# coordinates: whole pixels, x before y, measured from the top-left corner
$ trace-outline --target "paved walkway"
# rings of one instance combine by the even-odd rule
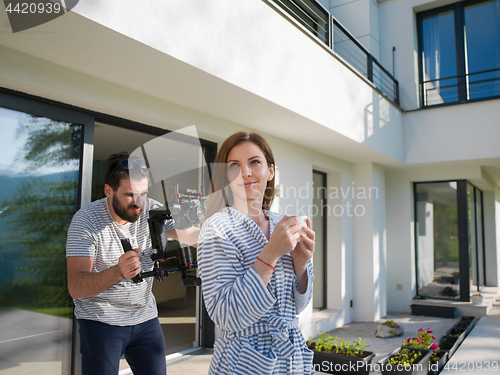
[[[488,314],[482,317],[455,353],[441,373],[446,375],[467,373],[468,375],[483,374],[481,375],[496,374],[500,374],[500,303],[497,299]]]

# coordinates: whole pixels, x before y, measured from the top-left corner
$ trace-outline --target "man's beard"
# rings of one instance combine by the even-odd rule
[[[115,213],[122,219],[128,222],[133,222],[137,221],[140,216],[142,212],[143,208],[136,205],[130,205],[130,206],[126,208],[122,205],[121,205],[116,196],[117,195],[113,195],[112,202],[112,206]],[[129,211],[128,208],[140,208],[140,211],[138,212]]]

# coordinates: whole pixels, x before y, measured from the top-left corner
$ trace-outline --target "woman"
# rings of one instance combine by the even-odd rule
[[[274,157],[267,142],[259,135],[240,132],[229,137],[223,144],[216,158],[217,165],[223,167],[215,170],[212,189],[224,197],[225,205],[220,211],[214,202],[208,202],[207,215],[198,239],[198,258],[204,298],[208,313],[213,321],[222,328],[221,334],[215,345],[209,374],[217,375],[230,374],[312,374],[312,352],[307,348],[303,337],[298,328],[298,314],[306,307],[312,295],[313,274],[311,260],[314,252],[315,236],[308,218],[306,227],[302,228],[307,236],[298,233],[299,228],[297,216],[285,216],[267,211],[273,201],[275,174]]]

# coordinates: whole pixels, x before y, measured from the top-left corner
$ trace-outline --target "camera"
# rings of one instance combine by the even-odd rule
[[[176,250],[170,250],[165,228],[165,222],[169,220],[174,220],[175,225],[175,229],[180,230],[187,229],[202,222],[206,206],[206,198],[203,193],[192,189],[179,190],[179,185],[175,184],[175,192],[172,196],[172,200],[165,205],[159,208],[150,210],[148,222],[151,238],[152,246],[157,252],[150,257],[156,263],[152,271],[142,272],[131,279],[135,283],[141,282],[144,278],[153,277],[160,281],[164,280],[170,273],[182,273],[182,285],[187,286],[201,286],[201,279],[197,277],[188,277],[185,272],[197,268],[197,262],[192,260],[190,247],[181,243],[181,247]],[[163,262],[176,257],[180,264],[172,267],[165,268],[158,266]],[[122,239],[121,241],[125,252],[133,250],[128,239]]]
[[[181,230],[189,228],[202,222],[204,218],[204,214],[206,209],[206,205],[207,199],[204,193],[204,188],[202,187],[200,193],[193,189],[185,189],[182,191],[179,190],[179,184],[176,184],[174,193],[171,201],[168,201],[168,209],[169,209],[175,224],[176,229]]]

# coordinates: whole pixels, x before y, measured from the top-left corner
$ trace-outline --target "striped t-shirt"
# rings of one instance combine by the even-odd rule
[[[147,198],[144,209],[136,222],[123,225],[118,224],[112,217],[107,204],[107,197],[89,204],[78,211],[74,216],[68,230],[66,252],[66,257],[80,256],[93,258],[94,262],[92,272],[99,272],[118,264],[119,257],[125,253],[119,239],[129,239],[133,249],[141,248],[140,258],[142,266],[142,272],[152,270],[153,262],[150,257],[153,252],[148,224],[149,210],[160,207],[160,202]],[[98,295],[86,298],[74,299],[76,318],[93,320],[112,325],[121,326],[136,325],[156,317],[157,313],[156,302],[151,290],[154,278],[147,278],[139,283],[134,283],[130,280],[123,280]],[[169,221],[166,225],[167,231],[174,229],[173,221]]]

